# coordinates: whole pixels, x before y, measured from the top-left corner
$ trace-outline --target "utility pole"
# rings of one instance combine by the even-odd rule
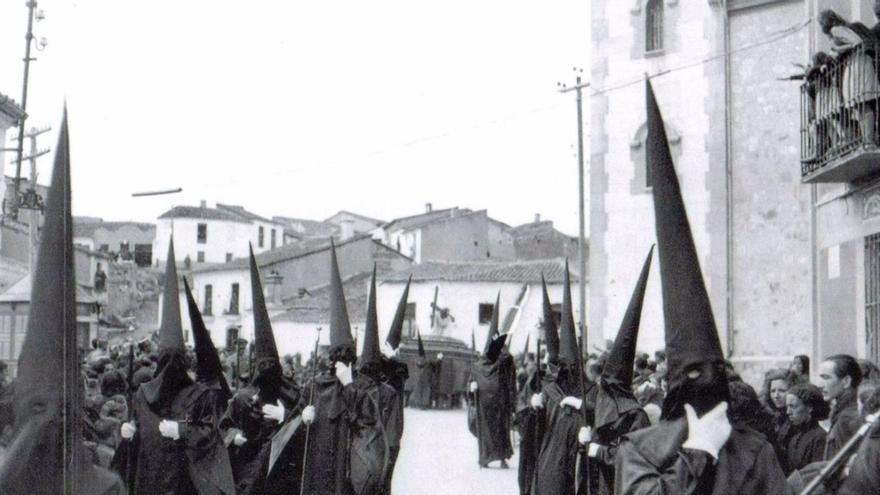
[[[35,12],[37,4],[36,0],[30,0],[25,4],[28,8],[28,25],[26,35],[26,47],[24,61],[23,83],[21,105],[23,115],[19,121],[19,137],[25,136],[25,124],[27,117],[28,86],[30,62],[36,60],[31,54],[32,42],[35,38],[33,31],[33,24],[36,18],[37,22],[46,18],[41,10]],[[23,160],[23,139],[19,139],[17,147],[16,170],[13,193],[9,203],[9,216],[18,221],[18,213],[20,208],[32,209],[33,204],[27,204],[26,200],[35,198],[22,198],[19,194],[21,179],[21,168]],[[36,47],[40,51],[48,44],[43,37]],[[41,200],[37,194],[36,199]]]
[[[32,127],[23,137],[30,140],[30,154],[24,157],[20,156],[16,159],[17,165],[27,159],[30,163],[30,174],[31,182],[30,186],[21,196],[22,200],[18,206],[28,211],[27,220],[29,232],[29,254],[28,259],[29,271],[33,276],[36,265],[37,249],[39,242],[39,221],[43,206],[42,198],[37,191],[38,176],[36,164],[36,159],[49,153],[49,149],[37,150],[37,137],[52,130],[48,126],[41,129]],[[20,135],[14,138],[19,143],[18,147],[22,150],[24,138]]]
[[[562,83],[557,83],[560,93],[576,92],[577,119],[577,133],[578,137],[577,146],[579,197],[579,241],[578,245],[579,293],[579,314],[582,340],[581,345],[581,353],[585,359],[588,347],[586,309],[586,248],[585,225],[585,192],[583,135],[582,90],[589,87],[591,83],[582,83],[581,75],[584,69],[572,68],[576,74],[575,85],[571,88]]]

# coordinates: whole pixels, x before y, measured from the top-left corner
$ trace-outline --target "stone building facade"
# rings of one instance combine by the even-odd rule
[[[650,75],[662,111],[702,269],[724,350],[747,380],[756,383],[764,369],[788,363],[794,354],[818,354],[813,337],[810,199],[809,190],[801,185],[798,172],[800,110],[797,83],[783,80],[796,71],[792,64],[805,62],[811,32],[806,26],[809,2],[793,0],[705,0],[686,2],[675,0],[593,1],[592,6],[592,35],[590,209],[590,307],[591,339],[597,343],[614,337],[648,249],[655,240],[653,202],[645,161],[645,73]],[[649,352],[663,347],[663,321],[658,266],[654,266],[648,286],[639,347]]]

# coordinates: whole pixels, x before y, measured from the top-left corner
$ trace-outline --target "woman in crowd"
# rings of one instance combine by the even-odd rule
[[[824,401],[821,389],[811,384],[799,384],[789,389],[786,395],[786,407],[789,420],[791,425],[784,438],[779,439],[786,456],[783,468],[787,474],[802,468],[810,463],[823,460],[823,455],[826,438],[826,431],[819,425],[819,421],[826,419],[830,411],[828,404]]]
[[[810,371],[810,360],[808,356],[804,355],[796,355],[793,359],[789,369],[791,382],[794,384],[809,383]]]
[[[788,370],[780,369],[774,369],[766,372],[761,398],[765,411],[771,415],[773,419],[773,433],[776,438],[780,438],[784,436],[789,423],[786,413],[786,395],[792,384],[791,378],[792,374]]]

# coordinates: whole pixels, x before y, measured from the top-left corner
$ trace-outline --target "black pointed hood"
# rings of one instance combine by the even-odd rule
[[[497,361],[505,348],[508,335],[506,334],[496,334],[489,344],[484,357],[488,362],[493,363]]]
[[[643,302],[652,260],[654,247],[652,246],[645,260],[640,274],[613,345],[607,357],[602,373],[603,379],[607,382],[615,382],[625,388],[629,388],[633,380],[633,365],[635,358]]]
[[[101,493],[108,488],[105,482],[118,482],[118,478],[108,475],[104,481],[83,447],[83,432],[84,386],[80,372],[77,339],[75,279],[68,126],[65,108],[56,151],[51,184],[46,198],[45,217],[32,285],[27,331],[19,357],[16,385],[14,437],[0,465],[0,492],[11,495],[38,493]]]
[[[496,301],[494,306],[489,328],[483,350],[483,356],[486,357],[489,355],[490,347],[495,338],[499,333],[499,323],[500,301],[500,291],[496,297]]]
[[[560,345],[558,332],[544,277],[542,273],[543,319],[543,333],[545,345],[550,362],[556,362],[559,358],[559,351]]]
[[[659,257],[666,341],[666,350],[670,391],[684,383],[688,369],[697,365],[723,365],[724,358],[716,325],[705,285],[669,147],[663,120],[649,79],[646,83],[647,113],[647,166],[652,179],[658,253]],[[711,391],[704,388],[701,395],[728,396],[726,379],[719,377]],[[679,397],[680,400],[691,400],[691,397]]]
[[[598,429],[606,425],[613,424],[624,414],[640,407],[632,392],[633,368],[636,352],[636,346],[644,297],[654,249],[652,245],[647,256],[615,340],[604,365],[598,392],[594,426]]]
[[[368,299],[367,313],[365,327],[365,335],[359,364],[362,369],[369,365],[380,365],[382,356],[379,344],[378,325],[376,294],[376,268],[374,263],[374,266],[371,281],[370,293]]]
[[[228,400],[231,396],[231,391],[223,371],[219,355],[203,320],[201,312],[193,296],[186,278],[184,278],[184,285],[195,348],[196,360],[196,381],[207,386],[217,387],[222,391],[223,397],[219,400]]]
[[[180,311],[180,301],[173,240],[173,235],[169,242],[168,256],[166,261],[165,284],[163,295],[162,314],[159,332],[159,356],[157,372],[154,378],[150,381],[142,384],[141,389],[150,407],[157,411],[169,406],[180,391],[194,383],[187,373],[189,368],[184,343]]]
[[[355,351],[344,293],[342,280],[340,272],[334,243],[331,237],[331,270],[330,293],[330,354],[347,347],[354,356]]]
[[[563,286],[563,297],[561,321],[559,332],[559,359],[561,363],[570,366],[577,366],[580,361],[579,356],[580,352],[575,327],[570,282],[570,274],[567,260],[566,259]]]
[[[249,246],[249,260],[252,295],[252,302],[254,322],[254,332],[255,358],[257,361],[264,360],[269,360],[277,362],[280,367],[280,360],[268,311],[265,300],[263,288],[261,281],[260,274],[253,251],[252,246]]]
[[[401,340],[409,292],[412,279],[411,275],[408,280],[405,288],[397,307],[386,341],[395,350],[399,347]]]
[[[426,357],[426,353],[424,347],[421,337],[420,332],[417,332],[417,341],[418,355],[421,359]]]
[[[176,350],[185,351],[185,348],[180,310],[179,280],[176,267],[173,236],[172,234],[169,244],[166,262],[165,281],[162,309],[162,319],[159,334],[159,351],[166,350]]]

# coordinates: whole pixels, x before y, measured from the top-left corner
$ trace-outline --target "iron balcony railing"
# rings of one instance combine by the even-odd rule
[[[830,165],[845,166],[846,158],[865,149],[876,149],[878,141],[878,101],[880,97],[880,82],[878,78],[879,47],[875,44],[862,43],[835,58],[828,58],[808,71],[801,89],[801,151],[802,177],[806,179],[822,173],[822,169]],[[847,177],[844,172],[835,177]]]

